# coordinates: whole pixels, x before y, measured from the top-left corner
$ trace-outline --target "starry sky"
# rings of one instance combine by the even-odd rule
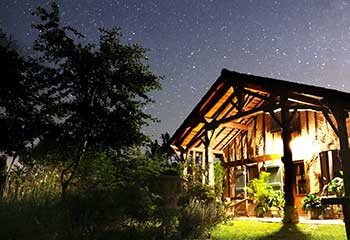
[[[142,0],[59,0],[62,24],[73,26],[85,35],[87,42],[96,41],[98,37],[98,27],[121,26],[125,43],[138,43],[149,49],[149,64],[153,72],[164,77],[161,91],[149,93],[157,103],[148,106],[146,111],[157,117],[162,122],[151,125],[144,129],[148,134],[156,138],[167,131],[171,134],[175,131],[220,74],[222,67],[235,71],[331,88],[350,92],[350,0]],[[51,2],[47,0],[0,0],[0,27],[12,36],[24,50],[28,50],[37,33],[31,29],[31,24],[36,20],[30,13],[39,5],[48,8]]]

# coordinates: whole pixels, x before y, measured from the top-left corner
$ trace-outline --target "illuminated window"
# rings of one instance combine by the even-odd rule
[[[326,151],[319,153],[320,161],[321,165],[322,181],[321,183],[322,187],[335,177],[342,177],[340,171],[341,173],[341,161],[339,157],[339,151],[337,150],[334,150],[330,151]]]
[[[196,164],[200,166],[202,165],[203,153],[201,152],[196,152],[196,157],[195,161],[196,159]]]
[[[298,162],[294,164],[294,168],[296,180],[296,191],[297,195],[306,194],[307,192],[307,187],[305,175],[305,170],[304,163],[302,162]]]
[[[247,182],[246,175],[246,171],[241,169],[242,170],[235,170],[234,174],[235,178],[235,197],[238,198],[244,198],[244,197],[246,193],[246,188]]]
[[[281,167],[278,165],[269,165],[265,166],[265,172],[271,173],[267,181],[267,184],[271,186],[276,190],[282,190],[282,174]]]

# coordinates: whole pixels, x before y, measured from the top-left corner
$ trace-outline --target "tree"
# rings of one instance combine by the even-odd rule
[[[0,83],[0,152],[11,158],[10,170],[17,156],[24,156],[39,134],[39,125],[41,125],[43,118],[40,114],[40,95],[38,89],[38,85],[41,81],[35,81],[35,76],[33,75],[34,69],[38,69],[35,63],[20,56],[15,48],[19,48],[4,32],[0,30],[0,64],[2,68],[2,76]],[[5,173],[6,184],[7,183],[9,171]],[[7,184],[3,185],[6,189]]]
[[[143,107],[152,100],[146,94],[152,90],[160,89],[159,77],[150,72],[149,66],[144,64],[146,60],[146,50],[138,45],[126,45],[121,42],[121,35],[119,27],[110,30],[100,29],[100,39],[98,43],[82,44],[80,40],[84,37],[70,26],[61,26],[60,24],[58,4],[54,1],[51,7],[51,13],[40,7],[33,13],[43,22],[32,26],[41,32],[34,44],[34,48],[40,55],[38,59],[42,66],[49,67],[46,78],[51,80],[47,82],[46,92],[48,107],[52,119],[50,130],[41,138],[38,148],[41,154],[46,152],[55,159],[59,158],[65,167],[61,174],[62,196],[63,198],[68,186],[71,181],[84,154],[90,148],[97,148],[122,153],[126,148],[144,144],[148,139],[140,129],[154,118],[142,111]]]

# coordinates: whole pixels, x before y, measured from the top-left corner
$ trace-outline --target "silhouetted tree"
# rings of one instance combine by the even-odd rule
[[[165,161],[167,163],[168,167],[172,167],[174,168],[178,167],[179,162],[180,162],[177,156],[172,148],[170,147],[169,142],[170,136],[168,132],[161,134],[161,138],[162,142],[163,143],[159,144],[158,140],[155,140],[149,144],[149,148],[146,155],[149,155],[150,157]]]
[[[40,126],[43,118],[40,114],[40,97],[38,85],[40,81],[36,81],[34,75],[34,69],[38,69],[36,64],[30,60],[26,60],[15,51],[15,46],[6,34],[0,30],[0,64],[2,71],[1,73],[0,90],[0,152],[11,158],[10,168],[18,156],[24,156],[30,148],[40,133]],[[5,173],[7,179],[9,173]],[[3,173],[6,171],[3,168]],[[5,164],[0,165],[5,166]]]
[[[126,148],[141,145],[149,139],[142,133],[141,128],[154,118],[142,111],[143,107],[152,100],[147,95],[147,93],[160,87],[159,78],[150,71],[148,66],[143,63],[147,60],[145,55],[146,50],[138,45],[126,45],[121,42],[121,33],[117,27],[110,30],[100,29],[100,39],[98,43],[82,44],[80,39],[84,37],[71,27],[64,27],[60,25],[59,8],[56,2],[54,1],[49,12],[43,8],[38,8],[33,14],[41,19],[41,23],[35,24],[34,28],[40,31],[38,39],[34,42],[34,50],[41,54],[38,59],[42,66],[48,67],[45,79],[49,79],[46,89],[47,102],[52,118],[50,131],[40,140],[38,147],[40,154],[46,153],[54,159],[58,159],[66,163],[61,175],[62,195],[64,197],[66,190],[74,175],[80,162],[84,157],[84,153],[90,148],[97,148],[107,150],[112,150],[116,153],[121,152]]]

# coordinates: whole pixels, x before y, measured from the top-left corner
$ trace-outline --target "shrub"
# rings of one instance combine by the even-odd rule
[[[343,195],[344,189],[344,187],[343,178],[338,177],[334,177],[327,185],[327,188],[329,192],[336,194],[338,196],[339,196]]]
[[[215,191],[216,197],[220,200],[222,199],[223,191],[223,183],[224,169],[221,164],[221,162],[215,162],[214,165],[214,171],[215,187]]]
[[[216,196],[214,191],[213,188],[207,185],[203,185],[202,183],[197,183],[199,184],[190,184],[187,186],[187,190],[186,193],[181,196],[180,201],[180,205],[187,205],[190,201],[190,200],[194,198],[205,202],[208,203],[213,202],[216,200]]]
[[[284,205],[285,201],[283,192],[282,192],[278,190],[273,190],[269,196],[268,196],[267,200],[267,204],[269,208],[274,207],[281,209]]]
[[[314,209],[323,209],[324,207],[321,202],[321,201],[320,197],[319,197],[314,194],[308,194],[304,199],[302,208],[304,211],[308,211]]]
[[[223,216],[224,216],[222,208],[214,202],[206,203],[195,198],[192,198],[189,202],[180,212],[179,219],[179,225],[178,227],[180,235],[180,239],[203,239],[207,238],[210,234],[211,229],[219,223],[223,221]]]
[[[257,204],[255,211],[256,211],[257,216],[261,216],[266,212],[272,207],[276,207],[280,209],[283,207],[284,203],[283,194],[281,191],[275,190],[271,186],[267,184],[267,180],[270,175],[271,174],[266,172],[262,172],[259,174],[259,178],[255,178],[251,180],[248,184],[247,190],[248,192],[248,196],[255,200]]]

